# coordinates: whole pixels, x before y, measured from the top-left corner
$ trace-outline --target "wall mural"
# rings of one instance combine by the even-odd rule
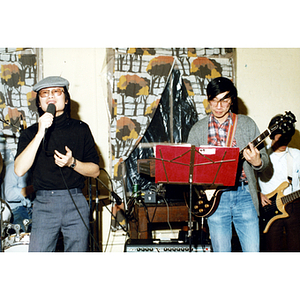
[[[209,112],[208,102],[205,95],[207,85],[211,79],[221,76],[227,77],[233,80],[234,76],[234,59],[233,50],[228,48],[125,48],[115,48],[113,53],[114,57],[114,69],[111,82],[111,134],[112,168],[114,187],[114,191],[120,195],[124,195],[124,171],[123,167],[125,161],[133,150],[140,142],[151,121],[160,102],[161,96],[173,71],[178,70],[187,92],[189,99],[193,104],[200,118]]]
[[[1,81],[0,88],[0,125],[1,131],[0,142],[0,148],[2,157],[5,162],[12,161],[16,152],[19,134],[22,127],[25,128],[38,121],[38,114],[35,102],[35,92],[32,91],[32,87],[37,81],[37,60],[38,62],[36,51],[30,48],[0,48],[0,77]]]

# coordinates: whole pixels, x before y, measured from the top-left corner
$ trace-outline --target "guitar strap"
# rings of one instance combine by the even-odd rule
[[[230,122],[229,126],[227,138],[226,143],[226,147],[231,147],[232,145],[235,134],[237,124],[237,120],[238,118],[237,114],[232,113],[232,125]]]
[[[293,175],[293,159],[290,153],[288,147],[287,150],[287,177],[289,182],[291,186],[291,190],[293,191],[292,181]]]

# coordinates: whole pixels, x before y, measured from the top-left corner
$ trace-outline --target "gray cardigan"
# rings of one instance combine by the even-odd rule
[[[260,151],[262,163],[261,167],[254,167],[244,159],[243,163],[243,167],[248,180],[249,188],[250,193],[255,207],[258,215],[259,215],[259,203],[257,191],[257,176],[268,167],[271,165],[269,159],[264,146]],[[259,129],[254,121],[250,117],[243,115],[238,114],[238,119],[235,136],[237,145],[241,150],[247,146],[249,142],[252,142],[256,137],[260,135]],[[202,145],[207,145],[208,129],[208,124],[209,116],[206,116],[195,124],[190,130],[187,143],[194,145],[198,147]]]

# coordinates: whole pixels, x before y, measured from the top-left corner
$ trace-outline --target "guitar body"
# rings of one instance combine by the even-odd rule
[[[265,227],[263,233],[269,232],[268,231],[272,223],[278,219],[282,218],[286,218],[289,216],[285,209],[286,204],[283,204],[282,199],[283,196],[284,198],[283,191],[289,186],[289,182],[283,182],[272,192],[267,195],[266,196],[273,202],[269,205],[267,205],[262,208],[262,220],[263,224]]]
[[[199,217],[208,217],[212,215],[216,210],[219,204],[220,199],[223,191],[219,189],[203,189],[200,187],[195,187],[194,185],[193,189],[192,198],[192,206],[191,211],[194,216]]]

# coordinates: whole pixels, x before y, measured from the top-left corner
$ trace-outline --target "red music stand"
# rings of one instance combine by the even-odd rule
[[[239,158],[239,148],[204,146],[199,147],[184,145],[164,146],[166,145],[157,145],[155,155],[155,183],[162,183],[185,184],[211,185],[218,186],[234,186]]]
[[[236,177],[238,163],[239,161],[239,148],[206,146],[198,147],[187,145],[176,145],[172,146],[166,145],[157,145],[155,149],[155,179],[156,183],[165,183],[186,184],[190,184],[189,223],[189,229],[188,233],[190,249],[192,252],[192,217],[191,213],[192,201],[192,184],[215,186],[213,187],[224,186],[234,186]]]

